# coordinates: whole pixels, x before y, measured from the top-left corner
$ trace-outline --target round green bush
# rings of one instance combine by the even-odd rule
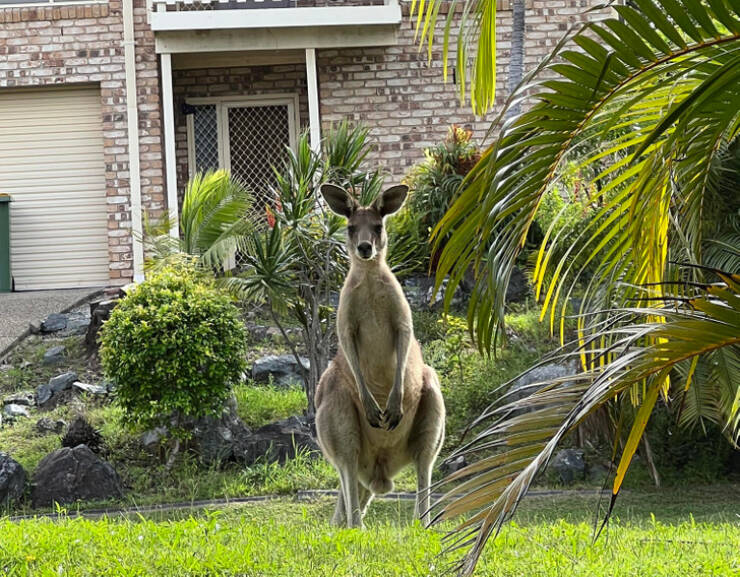
[[[184,417],[199,417],[220,412],[229,396],[232,386],[240,381],[245,367],[245,328],[238,311],[228,296],[216,289],[213,283],[190,268],[184,266],[160,271],[133,289],[116,307],[102,329],[100,355],[105,375],[116,383],[117,401],[123,408],[130,423],[151,426],[169,424]]]

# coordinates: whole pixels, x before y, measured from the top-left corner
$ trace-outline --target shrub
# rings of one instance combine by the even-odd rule
[[[176,431],[183,417],[199,417],[215,413],[222,409],[233,385],[239,381],[245,368],[245,329],[238,312],[228,296],[217,290],[208,278],[196,273],[192,266],[184,265],[177,268],[170,267],[158,272],[132,290],[114,310],[102,330],[100,354],[105,375],[116,383],[117,399],[130,423],[151,427],[170,423],[174,418]]]
[[[407,255],[405,259],[417,263],[416,271],[426,271],[430,264],[434,267],[436,259],[430,255],[429,239],[431,232],[443,216],[457,195],[464,178],[472,168],[480,157],[480,152],[472,141],[472,131],[453,125],[449,129],[446,139],[442,142],[425,150],[425,160],[413,168],[405,180],[410,188],[409,198],[404,209],[390,224],[389,231],[392,246],[406,247],[414,246],[414,255]]]

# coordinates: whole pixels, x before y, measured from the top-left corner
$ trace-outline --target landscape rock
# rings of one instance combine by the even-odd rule
[[[524,272],[519,267],[514,267],[512,271],[506,293],[506,302],[524,302],[530,293],[530,285]]]
[[[562,364],[550,363],[536,368],[514,381],[510,386],[503,402],[508,403],[525,398],[538,389],[540,385],[535,385],[535,383],[548,383],[573,373],[573,368],[568,365]]]
[[[104,322],[108,320],[113,310],[119,301],[117,298],[91,302],[90,305],[90,317],[89,322],[86,328],[86,332],[85,341],[88,354],[96,352],[98,347],[98,334]]]
[[[66,347],[61,345],[51,347],[44,353],[42,361],[44,365],[53,365],[62,363],[65,358]]]
[[[78,380],[77,373],[70,371],[59,375],[50,379],[48,385],[52,392],[53,393],[57,393],[69,389]]]
[[[52,333],[60,331],[67,327],[67,317],[65,314],[57,313],[52,313],[41,323],[40,330],[41,333]]]
[[[585,480],[586,476],[586,465],[583,451],[576,449],[561,449],[553,458],[549,466],[558,476],[560,482],[568,486],[578,480]]]
[[[14,404],[9,404],[4,406],[2,411],[5,418],[9,421],[13,421],[19,418],[29,418],[30,416],[29,410],[27,406],[20,405]]]
[[[39,385],[36,390],[36,404],[40,407],[44,407],[51,399],[53,395],[53,391],[51,389],[48,385]]]
[[[296,456],[296,451],[306,450],[317,453],[320,451],[310,427],[303,417],[294,416],[264,426],[258,429],[235,446],[235,459],[239,462],[248,465],[252,464],[259,459],[265,459],[269,462],[277,462],[282,463]]]
[[[79,445],[73,448],[65,447],[54,451],[42,459],[33,475],[31,499],[33,507],[51,506],[55,503],[64,504],[73,503],[77,501],[104,500],[123,497],[123,488],[120,478],[112,465],[100,459],[85,445]]]
[[[203,462],[208,465],[219,465],[235,459],[238,448],[242,446],[251,435],[251,431],[238,416],[234,406],[230,404],[220,417],[209,416],[198,419],[192,425],[193,437],[195,451]]]
[[[106,395],[108,391],[107,387],[103,386],[89,384],[77,381],[72,384],[72,388],[77,391],[94,395]]]
[[[446,460],[441,464],[440,469],[444,475],[448,475],[458,471],[462,469],[468,465],[467,459],[462,455],[450,460]]]
[[[31,407],[35,405],[35,395],[34,391],[21,391],[12,394],[4,398],[2,404],[7,405],[13,404],[18,405],[27,406]]]
[[[302,384],[303,380],[297,361],[293,355],[270,355],[259,359],[255,362],[252,368],[252,379],[256,382],[268,382],[271,376],[275,385],[282,386],[288,386],[292,384]],[[311,364],[307,358],[301,357],[301,363],[307,371]]]
[[[151,450],[159,447],[160,443],[167,433],[167,429],[164,427],[157,427],[157,428],[147,431],[140,436],[141,445],[147,450]]]
[[[65,435],[62,439],[61,443],[63,447],[68,447],[72,448],[80,445],[84,445],[94,452],[99,452],[102,445],[102,438],[100,434],[85,418],[80,416],[75,419],[69,426]]]
[[[36,422],[35,427],[37,432],[43,435],[48,434],[61,434],[67,426],[66,421],[59,419],[53,420],[47,417],[43,417]]]
[[[25,471],[21,465],[4,452],[0,452],[0,507],[5,507],[12,504],[21,498],[23,494],[26,477]]]
[[[66,314],[67,320],[65,329],[63,329],[62,334],[66,336],[79,335],[85,334],[91,322],[90,316],[86,312],[78,311],[76,312],[71,312]]]

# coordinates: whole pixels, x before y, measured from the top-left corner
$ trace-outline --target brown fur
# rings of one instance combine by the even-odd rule
[[[399,193],[399,187],[387,190],[371,208],[359,208],[348,195],[344,198],[341,189],[328,191],[326,186],[321,190],[334,211],[349,217],[348,247],[351,257],[351,266],[340,296],[337,324],[340,347],[336,356],[321,378],[316,395],[316,421],[319,443],[325,456],[338,470],[342,487],[333,519],[334,523],[355,527],[362,526],[362,517],[373,495],[386,493],[392,489],[392,479],[404,466],[414,463],[417,473],[417,515],[427,522],[432,467],[441,447],[444,435],[445,410],[437,376],[433,369],[423,363],[420,346],[413,336],[411,311],[400,285],[385,262],[386,234],[383,225],[383,217],[399,208],[405,196],[405,186]],[[365,245],[365,257],[357,246],[364,242],[372,243],[372,252]]]

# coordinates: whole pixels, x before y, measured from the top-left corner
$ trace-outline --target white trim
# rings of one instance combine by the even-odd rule
[[[135,61],[135,47],[133,13],[133,0],[123,0],[122,4],[123,22],[123,38],[126,100],[127,110],[127,136],[128,144],[131,215],[133,266],[134,283],[144,281],[144,263],[141,188],[139,135],[138,130],[138,112]]]
[[[309,123],[311,147],[316,153],[320,152],[321,144],[321,134],[318,85],[317,72],[316,51],[313,47],[305,50],[306,58],[307,88],[308,93]]]
[[[241,9],[202,11],[159,11],[151,13],[151,26],[154,31],[245,29],[314,28],[342,26],[365,26],[400,25],[402,17],[400,6],[396,3],[377,6],[344,6],[250,10]]]
[[[379,46],[395,46],[398,42],[398,25],[370,26],[357,25],[319,28],[286,28],[241,30],[237,29],[209,30],[181,30],[156,32],[155,37],[155,52],[184,53],[231,52],[240,51],[291,50],[304,50],[308,48],[324,49],[343,48],[361,48]],[[187,12],[181,14],[201,14],[198,12]],[[255,10],[244,10],[244,12],[255,12]],[[284,9],[272,9],[279,12]]]
[[[170,54],[161,54],[161,74],[163,110],[163,124],[165,147],[166,179],[167,207],[169,218],[171,222],[170,236],[175,239],[179,239],[179,211],[178,202],[177,179],[176,142],[174,113],[174,100],[172,80],[172,60]]]

